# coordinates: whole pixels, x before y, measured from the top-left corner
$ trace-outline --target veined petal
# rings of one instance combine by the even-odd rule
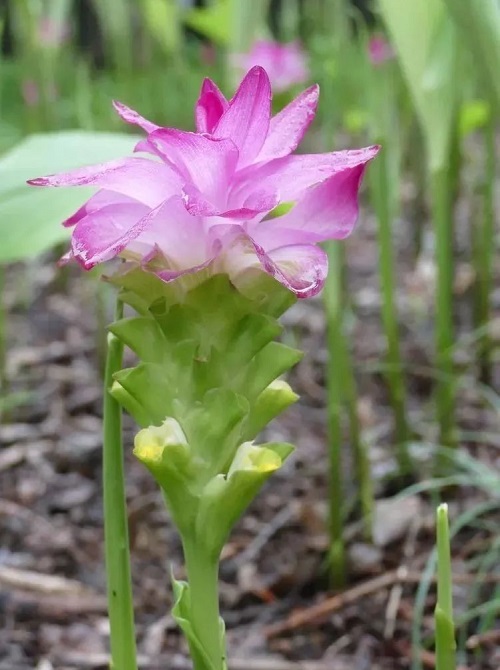
[[[265,161],[286,156],[295,150],[298,146],[315,116],[319,97],[319,85],[314,85],[304,91],[275,116],[271,119],[268,133],[265,141],[255,162]]]
[[[98,210],[110,205],[135,204],[142,204],[136,200],[127,196],[108,190],[102,189],[93,196],[80,207],[76,212],[63,222],[63,226],[67,227],[71,227],[77,224],[82,219]]]
[[[209,200],[195,187],[191,184],[187,184],[183,189],[183,199],[185,203],[187,211],[194,216],[213,217],[220,217],[241,220],[245,220],[252,219],[259,215],[263,216],[273,210],[278,205],[278,200],[275,194],[258,191],[253,192],[241,203],[236,203],[232,206],[231,201],[227,207],[217,207]]]
[[[56,174],[29,180],[29,184],[37,186],[96,186],[129,196],[151,207],[155,207],[171,195],[180,192],[181,182],[177,174],[169,166],[140,157],[128,157],[95,165],[78,168],[69,172]]]
[[[326,252],[321,248],[313,245],[303,244],[284,246],[267,252],[259,245],[254,243],[257,255],[264,270],[271,275],[300,298],[307,298],[317,294],[323,287],[328,272],[328,260]]]
[[[256,66],[250,70],[243,80],[234,96],[231,100],[227,109],[221,117],[214,130],[214,138],[229,138],[235,143],[239,150],[239,167],[249,165],[258,154],[263,145],[268,132],[271,113],[271,88],[268,75],[262,67]]]
[[[203,82],[199,97],[195,109],[195,119],[197,132],[202,133],[212,133],[221,116],[225,112],[229,105],[228,101],[214,82],[207,77]]]
[[[78,222],[72,236],[72,252],[75,259],[86,269],[90,269],[97,264],[115,257],[126,247],[129,242],[140,234],[149,224],[156,211],[150,209],[139,203],[132,205],[128,203],[108,205],[90,214]]]
[[[207,228],[206,219],[188,214],[180,197],[174,197],[168,201],[149,226],[128,248],[143,257],[143,263],[145,268],[161,277],[165,281],[170,281],[183,274],[195,272],[207,267],[216,260],[225,244],[225,239],[240,227],[236,224],[216,224]],[[149,248],[153,253],[145,253]]]
[[[159,126],[149,121],[133,110],[119,101],[114,100],[112,104],[119,116],[127,123],[137,125],[143,129],[146,133],[150,133],[159,128]]]
[[[362,149],[341,151],[323,154],[293,155],[254,165],[248,167],[237,175],[237,182],[234,189],[235,197],[244,198],[252,192],[257,182],[263,191],[279,193],[280,202],[298,201],[305,190],[312,186],[323,182],[336,174],[365,164],[376,156],[379,150],[379,146],[371,146]]]
[[[358,192],[366,165],[362,164],[335,174],[321,184],[309,188],[292,210],[286,214],[271,220],[261,222],[249,229],[249,234],[260,244],[267,248],[272,248],[283,244],[314,243],[335,239],[342,239],[351,234],[357,219],[359,211],[358,200]]]
[[[175,169],[182,178],[186,187],[192,183],[204,197],[218,207],[224,205],[228,195],[229,186],[234,174],[238,158],[238,150],[232,141],[227,139],[215,139],[205,135],[172,129],[162,128],[149,135],[148,142],[169,165]]]

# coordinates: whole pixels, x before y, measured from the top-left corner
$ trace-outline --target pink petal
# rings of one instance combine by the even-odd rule
[[[214,138],[230,138],[238,147],[240,154],[239,163],[240,167],[250,164],[258,154],[263,145],[268,132],[271,113],[271,87],[267,74],[263,68],[258,66],[251,69],[241,83],[234,97],[229,101],[229,106],[220,119],[214,131]]]
[[[266,163],[250,166],[238,174],[234,190],[234,197],[245,199],[255,188],[257,182],[261,190],[270,193],[274,192],[278,194],[281,202],[297,201],[307,188],[320,183],[340,172],[365,164],[370,160],[375,157],[379,150],[379,146],[372,146],[357,150],[348,150],[322,154],[292,155],[276,159]]]
[[[305,90],[275,116],[270,121],[269,131],[263,146],[256,159],[257,162],[270,160],[288,155],[296,149],[314,118],[316,113],[319,95],[319,86],[315,85]]]
[[[190,215],[186,210],[180,197],[174,197],[168,201],[149,226],[128,248],[143,256],[143,263],[147,270],[157,273],[164,281],[169,281],[183,274],[196,272],[210,265],[219,255],[229,234],[240,226],[229,224],[216,224],[207,229],[206,222],[203,218]],[[145,250],[152,250],[152,253],[145,253]]]
[[[116,204],[124,204],[128,203],[133,204],[141,204],[136,200],[115,192],[103,189],[99,191],[87,201],[72,215],[61,224],[66,227],[71,227],[77,224],[81,219],[106,206]]]
[[[149,121],[133,110],[119,101],[113,101],[113,106],[121,118],[127,123],[140,126],[145,132],[150,133],[161,127]]]
[[[342,239],[350,235],[358,217],[358,192],[366,165],[360,165],[336,174],[324,182],[307,190],[304,196],[289,213],[275,219],[261,222],[248,231],[255,240],[267,248],[272,248],[286,244],[315,243],[335,239]]]
[[[268,252],[254,242],[256,252],[262,266],[267,273],[271,275],[300,298],[312,297],[322,289],[327,275],[328,267],[328,260],[326,252],[322,248],[312,245],[294,245],[284,246]]]
[[[216,125],[223,114],[230,105],[215,83],[207,77],[203,82],[199,98],[195,108],[196,131],[200,133],[212,133]]]
[[[278,205],[278,200],[275,194],[257,191],[254,192],[241,203],[235,203],[231,207],[231,202],[225,207],[217,207],[209,200],[195,187],[191,184],[187,184],[183,189],[183,197],[186,207],[189,213],[195,216],[213,217],[213,216],[243,220],[253,219],[257,215],[263,215],[268,213]]]
[[[29,184],[37,186],[77,186],[82,185],[97,186],[129,196],[151,207],[155,207],[171,195],[180,192],[181,183],[177,174],[166,165],[143,158],[135,157],[129,157],[95,165],[78,168],[69,172],[56,174],[29,180]]]
[[[205,135],[171,129],[162,128],[149,135],[148,142],[168,164],[176,170],[185,182],[185,188],[192,184],[209,201],[218,206],[224,206],[228,195],[229,184],[234,174],[238,157],[238,151],[231,140],[214,139]]]
[[[90,269],[97,264],[115,257],[126,247],[129,242],[140,234],[149,224],[151,219],[155,214],[157,210],[150,210],[141,204],[132,205],[128,203],[108,205],[92,213],[78,222],[72,236],[71,248],[74,258],[86,269]]]

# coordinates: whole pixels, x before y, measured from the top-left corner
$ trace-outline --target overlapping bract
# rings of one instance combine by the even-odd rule
[[[294,296],[277,282],[260,272],[248,285],[244,295],[233,286],[226,274],[210,277],[183,295],[179,302],[174,284],[167,285],[156,278],[136,270],[112,280],[122,287],[121,298],[136,309],[139,315],[113,323],[109,330],[137,355],[140,364],[117,373],[111,392],[142,428],[135,441],[135,453],[158,480],[177,526],[185,537],[194,533],[211,555],[218,556],[231,527],[264,482],[284,461],[291,451],[291,445],[271,443],[258,445],[252,443],[265,426],[297,399],[290,387],[278,378],[300,360],[302,353],[274,340],[282,331],[277,319],[294,301]]]
[[[352,230],[358,214],[358,189],[367,162],[377,154],[378,147],[319,154],[293,154],[315,115],[319,91],[317,85],[307,89],[271,119],[271,88],[268,75],[262,67],[253,67],[246,76],[229,102],[211,80],[204,80],[195,111],[196,133],[157,126],[124,105],[115,102],[117,113],[127,122],[140,126],[148,135],[135,148],[142,156],[129,157],[64,173],[30,180],[31,184],[41,186],[94,185],[100,190],[64,223],[74,227],[70,254],[86,269],[118,256],[138,263],[167,282],[208,267],[214,273],[226,272],[233,277],[253,266],[259,266],[300,297],[312,296],[321,289],[327,273],[327,255],[316,243],[346,237]],[[279,204],[292,202],[295,206],[283,216],[268,217]]]

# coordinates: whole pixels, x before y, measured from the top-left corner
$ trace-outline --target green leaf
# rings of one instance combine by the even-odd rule
[[[69,238],[69,232],[60,223],[81,206],[94,190],[89,188],[63,188],[59,189],[34,187],[26,184],[27,179],[67,170],[87,164],[103,162],[131,153],[136,140],[132,135],[81,131],[66,131],[29,136],[0,159],[0,237],[2,241],[0,248],[0,263],[13,262],[32,257]]]
[[[500,79],[498,75],[500,67],[500,8],[498,0],[482,0],[474,2],[470,0],[444,0],[448,11],[459,29],[462,42],[467,45],[474,57],[474,65],[480,68],[483,79],[488,86],[490,95],[496,102],[497,107],[500,108]]]
[[[429,163],[432,171],[444,169],[447,163],[457,97],[457,41],[454,27],[447,14],[442,0],[420,0],[416,2],[401,2],[401,0],[380,0],[380,10],[395,47],[425,136]]]
[[[490,119],[491,115],[490,105],[485,100],[469,100],[471,101],[464,102],[460,110],[459,117],[459,131],[462,138],[477,130],[485,127]]]
[[[209,7],[203,8],[194,8],[187,13],[185,17],[186,24],[191,28],[199,32],[207,38],[217,44],[224,46],[230,42],[231,34],[232,5],[230,0],[214,0]]]
[[[145,22],[150,34],[155,38],[166,54],[171,54],[180,48],[182,36],[181,32],[180,13],[179,3],[175,0],[141,0],[139,6],[142,10]]]

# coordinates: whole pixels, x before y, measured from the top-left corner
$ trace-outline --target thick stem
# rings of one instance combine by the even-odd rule
[[[130,560],[122,439],[121,407],[108,391],[112,386],[114,373],[121,369],[124,344],[113,335],[109,334],[104,386],[103,463],[103,493],[104,515],[105,549],[110,630],[111,664],[112,670],[137,670],[136,652]],[[122,318],[122,305],[118,302],[116,318]]]
[[[436,238],[436,256],[437,278],[435,311],[436,351],[436,361],[438,376],[438,381],[436,389],[436,405],[440,434],[440,444],[447,446],[455,444],[455,419],[454,415],[455,391],[453,376],[453,360],[452,356],[453,338],[453,319],[452,308],[453,286],[453,225],[448,171],[446,167],[431,172],[431,179],[432,215]]]
[[[226,666],[226,655],[220,629],[220,622],[218,588],[218,574],[219,564],[218,559],[208,556],[206,550],[194,541],[184,539],[183,545],[190,596],[190,622],[195,633],[210,662],[210,667],[196,653],[192,653],[194,664],[194,670],[224,670]]]

